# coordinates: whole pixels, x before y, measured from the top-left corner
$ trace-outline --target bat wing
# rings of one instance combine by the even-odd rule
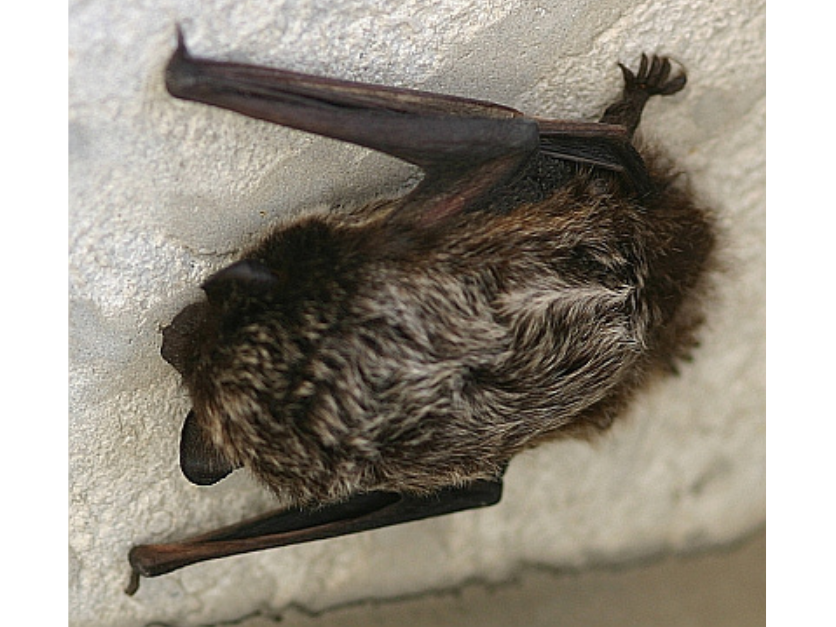
[[[620,125],[596,122],[592,123],[546,120],[540,120],[540,152],[564,160],[579,163],[584,163],[608,170],[620,173],[638,195],[646,194],[651,188],[650,178],[643,159],[631,142],[631,134],[627,128]]]
[[[307,510],[280,510],[175,543],[142,545],[134,546],[129,553],[132,575],[126,593],[132,596],[138,588],[140,576],[155,577],[198,562],[277,547],[330,538],[495,504],[501,499],[503,484],[501,476],[491,480],[478,480],[466,486],[446,488],[427,496],[413,496],[387,492],[373,492],[357,495],[346,501]]]
[[[495,188],[511,180],[538,150],[561,159],[593,164],[632,175],[641,159],[629,144],[629,135],[619,126],[536,120],[507,107],[479,100],[311,76],[290,71],[192,57],[186,49],[182,33],[178,32],[178,47],[166,69],[166,88],[176,97],[221,107],[255,118],[375,149],[418,166],[426,173],[422,181],[394,212],[393,219],[406,220],[418,226],[431,226],[472,206]]]

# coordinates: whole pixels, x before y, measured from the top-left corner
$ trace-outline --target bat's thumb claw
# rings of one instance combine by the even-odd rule
[[[138,571],[132,570],[130,581],[124,591],[128,596],[133,596],[137,591],[139,587],[140,583],[140,575]]]
[[[185,37],[183,29],[181,24],[177,23],[175,26],[176,30],[177,45],[177,49],[176,54],[182,56],[188,56],[188,51],[185,42]]]

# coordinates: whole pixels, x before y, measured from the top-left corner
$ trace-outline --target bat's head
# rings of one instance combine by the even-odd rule
[[[324,433],[316,434],[318,421],[310,415],[313,395],[321,381],[333,379],[332,368],[313,359],[327,333],[337,322],[346,297],[344,285],[350,273],[347,262],[336,259],[337,253],[329,240],[330,230],[315,222],[281,232],[242,259],[212,275],[202,286],[206,298],[184,308],[164,330],[161,354],[180,374],[194,404],[181,435],[181,466],[187,478],[200,485],[215,483],[236,467],[247,467],[277,492],[295,502],[308,500],[308,494],[296,494],[293,486],[305,483],[298,477],[317,471],[324,474],[331,461],[322,440],[330,437]]]

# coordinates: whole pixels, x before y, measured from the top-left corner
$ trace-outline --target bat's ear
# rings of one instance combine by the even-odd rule
[[[226,302],[236,294],[254,294],[274,290],[280,287],[283,282],[280,276],[259,261],[246,259],[235,263],[213,275],[201,286],[211,304],[216,305]]]
[[[218,482],[237,468],[223,457],[217,450],[197,422],[193,409],[187,416],[182,429],[180,447],[180,464],[182,472],[188,480],[197,485],[211,485]]]

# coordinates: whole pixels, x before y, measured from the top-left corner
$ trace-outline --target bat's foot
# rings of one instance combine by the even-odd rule
[[[653,56],[649,59],[645,53],[641,58],[639,69],[635,73],[624,65],[619,63],[624,79],[625,85],[622,98],[607,109],[600,121],[604,123],[622,125],[632,135],[639,123],[644,106],[650,97],[656,95],[666,96],[679,92],[688,81],[683,71],[671,77],[672,66],[670,60],[665,57]]]
[[[670,75],[672,67],[669,58],[654,56],[649,61],[647,55],[643,54],[638,72],[634,74],[629,68],[619,63],[625,82],[625,95],[637,91],[646,93],[648,97],[654,95],[670,95],[678,92],[685,86],[687,79],[685,73],[680,73],[670,79]]]

